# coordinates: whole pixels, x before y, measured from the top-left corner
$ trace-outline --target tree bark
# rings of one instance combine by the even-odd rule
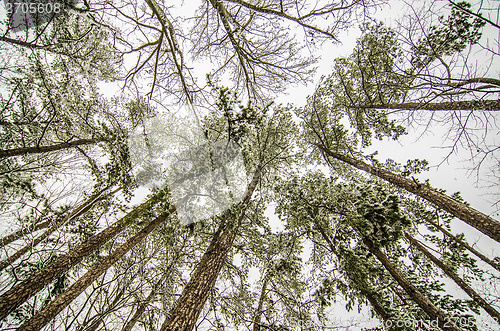
[[[65,291],[38,313],[20,327],[18,331],[40,330],[61,311],[66,307],[111,266],[128,252],[155,229],[159,225],[164,222],[171,213],[175,211],[175,207],[171,207],[169,211],[163,213],[136,234],[104,259],[96,265],[91,267],[86,273]]]
[[[263,307],[264,301],[266,297],[267,286],[270,276],[267,272],[264,278],[263,283],[261,290],[261,293],[259,299],[257,310],[253,321],[253,331],[260,331],[261,321],[263,311]]]
[[[375,246],[371,240],[365,238],[364,243],[372,254],[381,262],[384,267],[405,291],[420,308],[433,320],[437,320],[440,328],[444,330],[449,330],[460,331],[460,329],[454,324],[450,318],[445,315],[443,311],[438,308],[412,284],[407,280],[399,270],[377,246]]]
[[[71,148],[74,147],[95,144],[104,140],[101,139],[80,139],[48,146],[42,146],[26,147],[7,150],[0,150],[0,158],[5,158],[15,156],[19,156],[29,154],[36,154],[43,153]]]
[[[386,104],[364,105],[351,106],[352,108],[367,109],[388,109],[411,110],[445,111],[454,110],[473,110],[496,111],[500,111],[500,100],[470,100],[468,101],[442,102],[437,103],[425,102],[418,102],[398,103]]]
[[[465,292],[482,308],[498,323],[500,324],[500,313],[497,311],[490,305],[473,289],[462,279],[450,268],[446,264],[436,257],[431,253],[417,240],[407,233],[405,233],[405,237],[410,241],[411,245],[413,245],[436,265],[449,277]]]
[[[500,222],[464,204],[453,199],[445,194],[438,191],[423,184],[418,183],[404,177],[381,168],[375,167],[354,158],[334,152],[322,146],[317,145],[323,152],[332,157],[378,177],[419,196],[457,217],[486,235],[500,243]]]
[[[177,300],[174,307],[161,327],[161,331],[191,331],[196,323],[198,317],[216,281],[232,245],[244,216],[252,195],[260,179],[261,174],[260,167],[258,167],[249,185],[241,203],[242,209],[238,220],[227,220],[218,230],[215,234],[209,246],[192,275],[190,280]],[[231,214],[229,210],[226,215]]]
[[[435,227],[447,236],[463,247],[467,249],[478,257],[484,262],[488,264],[497,270],[500,271],[500,264],[496,263],[475,249],[466,242],[458,238],[440,225],[433,221],[428,219],[424,220]]]
[[[5,260],[0,263],[0,271],[4,270],[8,266],[29,251],[35,247],[41,242],[47,238],[55,231],[63,225],[72,219],[78,217],[82,215],[92,208],[97,202],[103,199],[102,195],[108,188],[108,186],[97,193],[93,195],[74,210],[68,215],[57,220],[43,233],[39,236],[33,240],[33,242],[25,246],[9,257]],[[119,188],[110,193],[112,194],[116,192],[122,188]]]
[[[47,228],[50,224],[52,222],[48,221],[43,221],[45,222],[39,222],[35,224],[32,224],[24,228],[4,237],[4,238],[0,239],[0,248],[1,248],[13,242],[18,240],[24,236],[31,233]]]
[[[143,212],[156,203],[165,196],[166,191],[161,191],[147,201],[133,209],[132,211],[122,218],[96,235],[90,238],[64,255],[61,256],[47,266],[35,273],[0,296],[0,320],[3,320],[11,312],[36,293],[46,286],[51,280],[67,271],[103,245],[125,229],[129,223],[138,218]]]

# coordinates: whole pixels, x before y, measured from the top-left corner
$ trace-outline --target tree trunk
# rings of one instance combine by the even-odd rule
[[[38,313],[20,327],[17,331],[40,330],[62,310],[66,307],[111,266],[128,252],[143,239],[148,235],[159,225],[164,222],[171,213],[175,211],[175,207],[171,207],[169,211],[163,213],[137,233],[104,259],[96,265],[91,267],[86,273],[65,291]]]
[[[367,299],[379,318],[383,321],[387,321],[391,319],[391,317],[387,311],[385,309],[372,294],[368,291],[361,289],[360,291],[363,296]],[[392,330],[392,328],[388,327],[389,330]]]
[[[15,156],[19,156],[29,154],[37,154],[66,149],[78,146],[88,145],[95,144],[104,140],[100,139],[80,139],[76,140],[57,144],[48,146],[44,146],[26,147],[7,150],[0,150],[0,158],[5,158]]]
[[[395,103],[387,104],[365,105],[353,106],[353,108],[366,109],[388,109],[411,110],[424,110],[437,111],[460,110],[473,110],[496,111],[500,111],[500,100],[471,100],[469,101],[441,102],[437,103],[423,102]]]
[[[368,291],[364,289],[360,288],[359,290],[364,297],[368,300],[370,304],[373,308],[378,316],[384,321],[390,320],[390,315],[385,309],[372,294]],[[335,246],[323,227],[312,214],[316,228],[319,230],[323,238],[327,243],[331,250],[335,255],[339,256],[335,247]],[[357,276],[349,274],[347,276],[350,280],[354,281]],[[389,330],[393,330],[390,327]]]
[[[500,313],[497,311],[490,305],[478,294],[462,279],[450,268],[444,263],[439,259],[432,254],[417,240],[407,233],[405,233],[405,236],[410,242],[413,245],[435,264],[449,277],[465,292],[481,307],[498,323],[500,323]]]
[[[500,264],[496,263],[475,249],[466,242],[458,238],[440,225],[433,221],[428,219],[425,219],[426,223],[427,222],[439,230],[444,234],[450,238],[463,247],[467,249],[478,257],[484,262],[488,264],[497,270],[500,271]]]
[[[117,222],[112,225],[68,253],[60,257],[46,267],[40,270],[9,290],[0,297],[0,319],[4,318],[13,310],[30,297],[35,294],[44,287],[54,278],[59,276],[81,261],[85,257],[89,255],[126,228],[121,222]]]
[[[448,317],[438,308],[412,284],[407,280],[399,270],[378,247],[376,247],[370,239],[365,238],[364,241],[370,252],[375,255],[385,268],[405,291],[432,320],[437,320],[440,328],[444,330],[449,330],[460,331],[460,329],[454,324],[452,320]]]
[[[218,277],[220,271],[230,250],[244,216],[252,195],[260,179],[261,173],[260,168],[258,166],[243,198],[241,213],[237,220],[231,219],[227,220],[219,229],[215,234],[209,246],[192,275],[190,280],[177,300],[174,307],[161,327],[161,331],[190,331],[192,330],[203,307]],[[231,211],[227,211],[226,215],[231,215]]]
[[[67,271],[103,245],[125,229],[129,223],[136,219],[142,213],[165,196],[166,191],[161,191],[147,201],[133,209],[133,210],[121,219],[65,254],[61,256],[44,268],[35,273],[0,296],[0,320],[3,320],[12,311],[47,285],[53,279]]]
[[[253,331],[260,331],[261,321],[263,311],[263,307],[264,301],[266,297],[267,286],[270,276],[267,272],[264,278],[263,283],[261,290],[261,293],[259,299],[257,310],[255,316],[253,320]]]
[[[424,184],[420,184],[404,177],[381,168],[372,166],[354,158],[334,152],[317,144],[320,149],[328,155],[334,158],[349,164],[359,169],[367,172],[421,197],[455,216],[500,243],[500,222],[462,203],[457,201],[442,193],[432,188],[428,187]]]
[[[4,238],[0,239],[0,248],[1,248],[13,242],[18,240],[24,236],[31,233],[47,228],[50,224],[52,222],[48,221],[43,221],[45,222],[39,222],[35,224],[32,224],[24,228],[4,237]]]
[[[63,225],[72,219],[78,217],[82,215],[92,208],[97,202],[103,199],[102,195],[108,188],[108,186],[97,193],[93,195],[83,203],[74,210],[68,215],[57,220],[43,233],[39,236],[33,240],[33,242],[25,246],[9,257],[5,260],[0,263],[0,271],[4,270],[8,266],[29,251],[35,247],[41,242],[47,238],[55,231]],[[119,189],[114,190],[111,194],[115,193],[122,188],[117,188]]]

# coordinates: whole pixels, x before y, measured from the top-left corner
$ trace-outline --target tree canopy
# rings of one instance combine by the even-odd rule
[[[154,0],[129,0],[4,1],[6,13],[0,29],[0,250],[0,328],[7,330],[412,330],[497,330],[499,325],[500,225],[498,210],[464,199],[468,191],[449,193],[453,186],[436,184],[432,150],[419,157],[419,136],[445,131],[440,162],[457,160],[454,155],[465,150],[470,158],[464,163],[479,185],[488,181],[487,194],[498,194],[500,85],[497,69],[498,19],[488,7],[462,1],[399,3],[402,12],[387,18],[388,3],[382,0],[356,1],[270,1],[212,0],[176,3]],[[304,102],[292,94],[287,105],[276,102],[291,86],[311,90]],[[407,137],[415,138],[406,160],[390,150],[391,143],[407,144]],[[359,34],[352,49],[340,48],[353,33]],[[33,20],[23,27],[17,15],[22,12]],[[333,46],[343,54],[326,52]],[[393,158],[380,160],[379,153]]]

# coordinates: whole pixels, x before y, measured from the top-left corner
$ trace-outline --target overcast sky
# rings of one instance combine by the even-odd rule
[[[382,162],[389,158],[403,164],[410,159],[425,159],[429,162],[430,170],[417,176],[421,182],[428,179],[434,187],[445,189],[449,194],[460,191],[463,198],[475,208],[499,220],[498,205],[494,205],[500,198],[500,177],[492,178],[491,168],[499,168],[498,158],[500,153],[497,152],[496,158],[487,158],[482,165],[479,173],[470,170],[474,165],[470,160],[470,151],[461,147],[458,152],[450,153],[450,141],[445,138],[449,128],[442,124],[429,127],[418,126],[414,128],[408,128],[408,135],[402,137],[397,141],[386,140],[382,141],[374,141],[372,146],[366,150],[367,154],[378,151],[377,159]],[[341,34],[342,45],[324,44],[322,50],[315,81],[317,85],[321,75],[326,75],[331,72],[333,59],[340,56],[348,56],[361,32],[354,26],[353,29]],[[463,222],[455,219],[452,223],[452,229],[454,233],[465,233],[468,241],[484,253],[491,257],[500,256],[500,245]],[[480,47],[476,47],[471,54],[469,61],[471,67],[477,68],[481,72],[487,72],[489,77],[500,78],[500,65],[499,56],[495,57],[493,63],[488,52],[480,51]],[[306,102],[306,97],[314,91],[315,83],[305,86],[290,87],[285,94],[277,98],[278,103],[292,103],[303,106]],[[377,13],[376,17],[392,27],[396,18],[395,14],[403,14],[405,5],[404,1],[390,1],[390,5],[385,7]],[[500,31],[489,26],[485,26],[480,44],[485,46],[492,47],[495,51],[500,52],[499,40]],[[483,1],[483,13],[498,23],[500,1]],[[500,132],[498,124],[489,132],[487,138],[490,146],[500,146]],[[344,322],[351,318],[357,318],[355,313],[345,314],[343,305],[337,305],[334,310],[336,316],[345,316]],[[447,287],[455,295],[466,297],[455,285],[447,281]],[[478,322],[481,331],[488,329],[486,322]],[[416,1],[416,5],[421,6],[425,1]],[[445,5],[446,1],[440,1],[436,6]],[[362,315],[369,316],[365,309]],[[429,115],[424,113],[419,116],[425,117]],[[488,189],[487,185],[494,186]],[[492,329],[496,328],[493,322]],[[498,121],[500,116],[495,116]]]
[[[445,139],[448,127],[441,124],[428,127],[420,126],[408,128],[408,134],[397,141],[374,141],[373,145],[364,152],[368,154],[378,150],[378,160],[383,161],[389,158],[403,164],[410,159],[426,159],[430,165],[430,170],[418,176],[421,181],[428,179],[434,187],[446,189],[449,194],[460,191],[462,195],[473,207],[498,219],[499,217],[493,204],[496,198],[494,194],[500,191],[498,185],[488,190],[483,187],[488,181],[487,175],[491,174],[490,168],[496,166],[494,158],[487,159],[482,165],[482,171],[478,174],[470,170],[474,166],[469,160],[470,154],[467,149],[462,148],[457,152],[450,154],[450,141]],[[302,85],[289,87],[284,94],[278,96],[275,101],[282,104],[292,103],[298,106],[304,106],[308,95],[312,94],[322,75],[330,75],[334,58],[350,54],[360,33],[358,26],[353,25],[352,29],[340,34],[341,45],[327,42],[313,52],[320,57],[318,64],[318,69],[312,82]],[[500,246],[463,222],[455,220],[452,224],[454,233],[464,232],[471,243],[490,256],[500,256]],[[499,77],[500,63],[497,56],[495,62],[491,62],[488,52],[481,51],[477,46],[469,56],[469,65],[480,72],[487,72],[489,77]],[[411,2],[391,1],[389,4],[377,11],[375,17],[394,27],[396,18],[405,13],[409,13],[408,7]],[[360,316],[355,312],[347,313],[341,303],[333,307],[333,319],[340,318],[339,324],[346,325],[351,318],[366,320],[369,315],[366,308]],[[499,30],[485,26],[481,45],[498,48]],[[198,62],[192,60],[193,73],[199,78],[199,82],[203,82],[205,75],[210,71],[210,63]],[[483,12],[491,16],[496,21],[499,1],[483,2]],[[500,146],[500,139],[498,125],[494,130],[490,131],[487,138],[492,146]],[[180,14],[185,10],[190,13],[195,9],[184,2],[182,6],[173,9],[175,13]],[[266,214],[272,219],[274,229],[283,228],[277,222],[270,208]],[[435,10],[446,5],[447,1],[437,1],[432,8]],[[414,7],[417,9],[432,1],[416,1]],[[448,288],[456,294],[460,293],[453,284]],[[420,120],[429,114],[422,113]],[[255,275],[255,282],[259,275]],[[304,255],[308,254],[307,248]]]
[[[378,151],[378,158],[381,162],[388,158],[404,164],[409,159],[425,159],[429,161],[431,167],[430,171],[420,175],[420,180],[430,179],[431,184],[435,187],[446,189],[449,194],[460,191],[462,195],[473,207],[491,215],[499,221],[500,217],[492,203],[500,198],[495,196],[500,190],[498,185],[488,190],[484,186],[488,181],[489,169],[498,165],[493,158],[487,159],[483,165],[479,180],[475,173],[470,171],[472,163],[468,161],[470,155],[469,151],[462,149],[457,153],[453,153],[445,160],[450,150],[442,147],[449,145],[449,141],[444,140],[447,130],[446,126],[439,125],[425,129],[421,127],[411,128],[408,135],[403,137],[398,142],[392,141],[374,142],[373,146],[367,149],[368,153]],[[298,106],[305,105],[307,95],[313,92],[322,75],[327,75],[331,72],[333,61],[336,57],[346,56],[351,52],[356,40],[361,35],[357,26],[353,26],[351,30],[340,33],[341,46],[326,42],[314,52],[320,56],[317,73],[312,83],[288,88],[286,92],[275,99],[277,103],[292,103]],[[500,248],[498,244],[483,236],[476,230],[461,222],[453,222],[454,232],[465,232],[470,242],[477,243],[479,249],[490,256],[500,256]],[[392,1],[378,12],[376,17],[389,25],[393,24],[396,16],[405,12],[401,9],[408,5],[401,1]],[[500,74],[500,62],[490,63],[484,53],[474,53],[473,63],[484,71],[488,70],[489,77],[499,78]],[[498,44],[500,30],[486,26],[481,44],[497,47],[496,51],[500,51]],[[190,66],[194,67],[195,74],[202,82],[210,66],[205,63],[191,62]],[[484,1],[485,10],[492,15],[495,21],[498,17],[500,1]],[[175,13],[190,12],[194,9],[189,6],[189,0],[173,6]],[[492,145],[500,147],[500,137],[498,127],[487,135]],[[119,92],[118,85],[102,84],[102,90],[105,95],[112,95]],[[339,304],[336,308],[335,316],[342,316],[343,323],[356,314],[347,314]],[[425,1],[417,1],[415,6],[422,6]],[[447,1],[438,1],[438,6],[444,5]],[[490,183],[497,184],[494,179],[489,179]],[[367,317],[366,310],[362,317]]]

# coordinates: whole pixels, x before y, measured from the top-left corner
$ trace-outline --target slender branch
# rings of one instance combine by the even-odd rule
[[[499,25],[492,21],[484,17],[480,14],[475,13],[472,11],[468,9],[458,5],[458,4],[451,0],[448,0],[454,7],[477,18],[484,21],[497,28],[498,29],[500,29],[500,25]]]
[[[189,103],[193,105],[193,100],[185,79],[183,72],[183,65],[182,54],[179,49],[175,42],[175,38],[174,27],[168,19],[165,13],[155,0],[146,0],[147,3],[152,10],[154,14],[157,18],[162,26],[162,30],[172,51],[172,59],[175,65],[178,74],[181,81],[182,88],[184,93],[188,99]],[[176,55],[176,51],[180,56],[180,63]]]
[[[296,17],[292,16],[281,11],[277,11],[272,9],[260,7],[256,5],[240,0],[228,0],[226,1],[236,3],[254,11],[277,16],[290,20],[296,23],[305,28],[310,29],[317,32],[325,35],[332,38],[336,41],[339,41],[336,36],[332,33],[306,23],[301,20],[308,16]]]

